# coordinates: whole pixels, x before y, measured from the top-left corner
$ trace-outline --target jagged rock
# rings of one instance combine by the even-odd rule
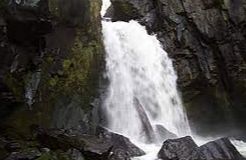
[[[233,145],[228,138],[222,138],[217,140],[216,140],[203,145],[199,147],[199,151],[204,155],[204,159],[207,160],[246,160],[243,157],[237,150]]]
[[[148,17],[149,16],[145,14],[147,13],[150,14],[153,8],[154,8],[153,3],[147,0],[112,0],[112,6],[111,6],[106,14],[107,17],[111,17],[114,22],[114,20],[119,21],[117,20],[128,21],[134,19],[138,19],[146,17]]]
[[[185,137],[177,139],[171,139],[164,142],[161,149],[158,154],[158,158],[162,159],[163,160],[186,160],[199,159],[200,157],[200,155],[198,153],[198,147],[191,137],[190,136],[186,136],[188,137]]]
[[[159,139],[157,140],[162,142],[168,139],[174,139],[179,137],[173,133],[169,131],[164,127],[161,125],[155,125],[155,132],[158,138]]]
[[[37,127],[38,128],[34,128],[35,133],[39,142],[44,146],[54,150],[56,149],[60,149],[64,151],[67,151],[71,149],[75,149],[80,151],[88,160],[98,159],[99,160],[105,160],[107,159],[112,148],[112,145],[102,139],[97,138],[96,136],[86,135],[81,135],[83,134],[78,135],[74,134],[71,132],[64,130],[60,129],[50,129],[48,130]]]
[[[141,121],[142,129],[142,133],[146,134],[145,135],[145,137],[147,137],[146,141],[147,143],[152,142],[154,142],[156,139],[154,132],[154,130],[149,120],[148,116],[145,111],[143,107],[137,98],[134,99],[134,104]]]
[[[97,130],[97,134],[99,137],[99,138],[104,140],[113,145],[109,159],[112,160],[130,160],[131,158],[132,157],[141,156],[145,154],[144,151],[139,148],[135,145],[127,138],[121,135],[111,132],[106,129],[102,127],[98,127]]]
[[[200,160],[246,160],[243,157],[231,143],[229,139],[227,138],[223,138],[213,141],[207,143],[199,147],[197,146],[191,137],[185,137],[177,139],[169,140],[168,140],[164,142],[162,147],[158,154],[158,158],[162,159],[163,160],[195,160],[193,159]]]

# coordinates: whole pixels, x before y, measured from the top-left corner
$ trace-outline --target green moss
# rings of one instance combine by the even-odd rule
[[[48,83],[51,87],[55,87],[57,85],[59,80],[57,76],[50,78],[48,82]]]
[[[40,64],[41,70],[41,79],[37,94],[37,100],[31,111],[24,103],[25,99],[25,85],[30,79],[31,72],[29,68],[20,73],[7,73],[4,78],[4,82],[13,93],[14,95],[21,103],[12,110],[6,121],[6,126],[9,126],[13,128],[9,133],[13,131],[18,131],[18,134],[26,135],[29,134],[29,126],[32,124],[38,124],[45,127],[50,127],[54,112],[54,108],[58,102],[65,97],[70,100],[76,95],[80,101],[78,102],[86,111],[90,109],[90,102],[94,99],[97,92],[100,70],[99,66],[103,59],[103,50],[101,38],[101,30],[99,13],[100,9],[99,1],[90,1],[90,12],[94,14],[89,14],[90,23],[80,28],[80,27],[69,28],[69,30],[76,30],[76,36],[70,38],[68,43],[63,46],[54,46],[54,48],[49,48],[50,53],[46,53],[42,64]],[[57,1],[59,0],[49,0],[50,9],[53,15],[59,16],[59,11]],[[57,55],[56,49],[60,49],[62,53]],[[66,28],[65,24],[58,24],[59,26]]]
[[[63,67],[65,71],[69,70],[69,69],[72,64],[71,60],[67,59],[63,61]]]
[[[51,13],[54,17],[60,17],[60,12],[59,14],[60,10],[59,12],[58,0],[49,0],[49,9]]]
[[[57,159],[56,156],[49,152],[50,153],[46,153],[44,154],[40,157],[35,160],[56,160]]]
[[[23,97],[24,91],[24,89],[25,83],[21,76],[20,76],[17,78],[12,75],[14,74],[8,73],[7,73],[4,78],[4,82],[12,92],[15,96],[16,99],[20,101],[24,96]]]

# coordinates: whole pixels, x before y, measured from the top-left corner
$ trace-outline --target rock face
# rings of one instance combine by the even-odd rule
[[[146,13],[149,13],[154,7],[152,3],[148,3],[150,2],[147,0],[112,0],[112,5],[109,9],[111,13],[107,14],[110,15],[111,15],[112,19],[115,20],[119,20],[128,21],[132,19],[142,18],[146,16]]]
[[[191,137],[185,137],[177,139],[169,140],[168,140],[164,142],[162,147],[158,154],[158,158],[162,159],[163,160],[195,160],[193,159],[200,160],[243,160],[245,159],[236,149],[227,138],[224,138],[213,141],[198,147],[192,139]]]
[[[14,128],[25,135],[28,130],[30,124],[38,124],[46,126],[69,128],[79,125],[79,121],[92,121],[92,110],[94,107],[91,103],[100,95],[98,94],[100,74],[104,67],[104,51],[101,36],[101,19],[100,15],[101,1],[97,0],[92,1],[86,0],[33,0],[29,1],[23,0],[18,1],[12,0],[0,1],[0,56],[2,57],[0,61],[0,101],[1,105],[0,110],[1,122],[0,127],[7,128]]]
[[[124,2],[119,0],[112,0],[113,8],[116,8],[112,15],[114,20],[123,20],[136,19],[141,23],[146,25],[149,31],[156,33],[164,48],[173,60],[179,78],[178,83],[181,90],[190,121],[198,133],[204,133],[212,131],[218,132],[218,128],[225,128],[234,122],[239,124],[238,128],[243,128],[243,122],[245,121],[246,107],[245,97],[246,89],[245,83],[246,79],[245,47],[246,37],[245,39],[246,21],[246,4],[244,0],[216,0],[212,1],[202,0],[167,0],[145,1],[141,4],[136,0],[125,0]],[[124,14],[137,15],[135,16],[117,16]],[[132,7],[124,7],[122,6],[134,6]],[[142,8],[148,8],[143,11]]]

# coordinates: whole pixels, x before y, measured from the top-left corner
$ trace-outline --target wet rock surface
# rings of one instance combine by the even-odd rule
[[[191,137],[183,137],[183,138],[168,140],[164,142],[162,147],[158,154],[158,158],[162,159],[163,160],[191,160],[195,159],[200,160],[245,160],[245,159],[237,150],[232,144],[228,138],[223,138],[213,141],[207,143],[199,147],[196,144]]]
[[[105,128],[101,127],[98,127],[97,129],[97,133],[98,137],[112,144],[112,149],[110,153],[109,159],[112,160],[130,160],[132,156],[133,157],[141,156],[145,154],[145,152],[132,143],[129,139],[121,135],[114,133],[111,132]]]
[[[164,160],[182,160],[186,159],[188,160],[195,159],[199,159],[199,155],[197,154],[198,148],[198,147],[191,137],[184,137],[184,138],[168,140],[164,142],[162,147],[158,154],[158,158],[160,158]]]
[[[237,160],[245,160],[245,158],[243,158],[234,146],[233,146],[228,138],[221,138],[223,139],[216,140],[203,145],[199,147],[199,151],[204,155],[204,159],[220,159]]]
[[[168,139],[174,139],[178,138],[178,136],[171,132],[167,130],[164,126],[160,125],[155,125],[154,128],[156,135],[158,139],[158,141],[164,141]]]

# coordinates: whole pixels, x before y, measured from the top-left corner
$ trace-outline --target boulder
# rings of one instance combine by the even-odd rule
[[[228,138],[223,138],[213,141],[207,143],[199,147],[196,145],[192,138],[188,136],[189,137],[185,137],[177,139],[168,140],[164,142],[162,147],[158,154],[158,158],[162,159],[163,160],[195,160],[193,159],[200,160],[245,160],[245,159],[237,150],[232,144]]]
[[[52,150],[61,150],[65,152],[73,153],[72,155],[76,156],[81,157],[81,156],[88,160],[129,160],[133,157],[137,156],[141,156],[145,154],[141,149],[136,146],[127,138],[121,135],[111,132],[106,129],[102,127],[97,127],[95,135],[89,135],[78,130],[74,129],[69,130],[57,129],[45,129],[38,126],[32,126],[33,133],[37,138],[40,144],[44,147],[46,147]],[[77,152],[81,152],[81,155]]]
[[[198,152],[198,147],[191,137],[190,136],[186,136],[188,137],[185,137],[177,139],[170,139],[164,142],[161,149],[158,154],[158,158],[162,159],[163,160],[187,160],[198,159],[200,158]]]
[[[141,156],[145,154],[144,151],[139,148],[135,145],[127,138],[121,135],[111,132],[105,128],[101,127],[98,127],[97,130],[97,134],[99,138],[104,140],[113,145],[109,159],[112,160],[130,160],[131,157]]]
[[[241,160],[245,160],[242,155],[241,155],[230,141],[228,138],[222,138],[205,144],[199,147],[199,151],[203,154],[206,160]]]

